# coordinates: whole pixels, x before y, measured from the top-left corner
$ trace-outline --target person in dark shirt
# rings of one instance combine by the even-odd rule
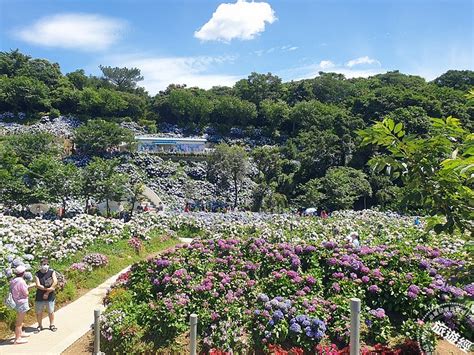
[[[55,288],[58,282],[55,271],[49,267],[49,259],[43,258],[40,264],[40,270],[35,275],[35,281],[37,289],[35,300],[35,310],[38,324],[36,332],[38,332],[44,329],[42,326],[43,309],[47,307],[50,325],[49,329],[52,331],[56,331],[57,329],[54,324],[55,291]]]

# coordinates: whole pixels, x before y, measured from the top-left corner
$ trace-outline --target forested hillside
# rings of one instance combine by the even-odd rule
[[[31,57],[16,51],[0,53],[0,121],[30,123],[45,115],[50,117],[73,116],[83,121],[100,118],[113,122],[134,121],[146,127],[149,132],[156,132],[162,124],[171,124],[181,128],[188,134],[209,134],[212,139],[237,142],[242,138],[252,137],[253,147],[247,146],[257,171],[251,174],[256,185],[254,209],[285,207],[292,201],[302,206],[317,202],[329,209],[369,206],[396,207],[403,189],[401,182],[373,172],[367,168],[368,159],[379,152],[371,145],[362,147],[357,132],[385,118],[403,123],[406,133],[423,137],[430,134],[430,117],[444,118],[451,116],[458,118],[465,129],[472,132],[474,125],[474,105],[466,95],[474,85],[474,72],[451,70],[430,82],[420,77],[402,74],[396,71],[365,78],[346,79],[342,74],[323,73],[312,79],[284,82],[277,75],[252,73],[245,79],[240,80],[232,87],[214,87],[208,90],[187,87],[178,83],[152,97],[139,85],[143,78],[137,68],[113,68],[101,65],[102,77],[89,76],[81,69],[65,74],[61,72],[59,64]],[[272,146],[254,147],[264,143]]]

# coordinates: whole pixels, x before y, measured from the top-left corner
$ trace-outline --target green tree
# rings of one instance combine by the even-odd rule
[[[335,105],[325,104],[316,100],[311,100],[298,103],[291,109],[290,116],[290,120],[296,128],[301,129],[299,128],[306,129],[317,128],[321,130],[333,129],[335,125],[344,119],[347,119],[348,113],[346,110]]]
[[[144,79],[139,69],[137,68],[124,68],[105,66],[100,65],[99,67],[103,73],[103,77],[109,82],[116,86],[118,90],[128,91],[135,88],[138,82]]]
[[[256,185],[253,195],[253,211],[259,211],[262,209],[274,211],[280,210],[287,205],[287,199],[284,193],[285,188],[292,184],[292,180],[295,169],[291,169],[288,161],[284,159],[278,147],[265,146],[255,148],[252,152],[252,159],[255,165],[257,171],[253,179]]]
[[[268,127],[270,132],[275,132],[289,119],[290,109],[288,105],[285,101],[281,100],[274,101],[266,99],[261,102],[260,109],[260,113],[263,119],[264,126]]]
[[[64,114],[74,114],[78,112],[81,98],[80,91],[75,88],[66,78],[60,78],[58,85],[55,89],[51,91],[51,102],[53,107],[57,109]]]
[[[474,71],[468,70],[448,70],[448,71],[432,81],[439,86],[444,86],[463,91],[466,91],[474,87]]]
[[[433,223],[434,231],[439,232],[445,230],[452,232],[456,228],[473,231],[474,209],[473,177],[474,169],[474,135],[463,129],[458,119],[451,117],[445,119],[431,118],[432,125],[429,136],[425,137],[407,135],[402,123],[396,123],[390,119],[383,120],[364,130],[359,132],[363,145],[375,145],[383,148],[388,154],[373,157],[369,162],[369,166],[377,172],[385,171],[394,179],[400,178],[407,193],[402,201],[402,205],[412,204],[424,209],[432,216],[443,216],[446,221]]]
[[[298,174],[298,182],[306,181],[312,178],[323,176],[326,171],[329,167],[344,164],[344,153],[340,138],[330,130],[320,130],[316,127],[312,129],[303,131],[295,138],[290,140],[287,145],[294,145],[295,149],[295,159],[299,161],[301,165]]]
[[[51,157],[58,157],[62,151],[58,139],[51,134],[46,132],[38,132],[36,133],[21,133],[7,136],[3,138],[4,144],[8,145],[13,153],[17,158],[19,163],[25,166],[27,166],[37,157],[44,155]]]
[[[59,160],[53,159],[49,156],[40,156],[33,161],[29,166],[29,172],[32,176],[34,182],[33,195],[40,201],[61,203],[64,213],[66,212],[67,202],[73,198],[79,196],[82,181],[78,168],[73,164],[64,164]]]
[[[306,206],[311,206],[322,207],[330,210],[347,209],[353,208],[356,201],[362,197],[371,196],[372,192],[371,187],[365,175],[362,171],[347,167],[332,167],[327,170],[326,175],[322,178],[309,180],[302,188],[304,194],[300,200]]]
[[[403,194],[403,190],[392,181],[389,176],[383,174],[379,174],[375,171],[371,170],[368,179],[371,185],[372,191],[373,191],[372,204],[379,206],[383,208],[388,208],[394,210],[399,209],[399,202],[401,199]]]
[[[113,122],[108,122],[104,120],[99,119],[90,121],[76,129],[74,142],[81,151],[87,154],[94,155],[100,155],[118,148],[120,145],[125,144],[131,147],[135,141],[133,133],[129,130],[121,127],[117,124]]]
[[[49,98],[49,89],[45,84],[37,79],[24,76],[17,76],[10,78],[4,76],[0,76],[0,109],[6,111],[22,112],[31,113],[41,111],[49,111],[51,104]]]
[[[145,176],[140,173],[139,174],[129,175],[126,187],[126,193],[127,193],[130,205],[130,218],[133,214],[134,208],[139,200],[143,195],[145,188]]]
[[[12,77],[17,76],[21,69],[27,66],[28,63],[32,56],[25,55],[20,52],[18,48],[9,52],[0,52],[0,76],[4,75],[8,77]]]
[[[38,59],[30,59],[27,64],[21,67],[16,74],[18,76],[26,76],[30,78],[36,79],[42,82],[50,88],[55,87],[58,83],[62,76],[59,64],[55,63],[51,63],[47,60],[43,59]]]
[[[82,69],[78,69],[78,70],[66,74],[66,76],[69,81],[76,89],[81,90],[86,86],[88,81],[88,77],[85,75],[85,71]]]
[[[80,112],[88,116],[92,117],[96,117],[101,115],[103,103],[102,98],[97,89],[88,87],[83,89],[85,90],[80,91],[80,97],[79,108]]]
[[[301,101],[308,101],[314,99],[314,96],[311,81],[309,80],[302,80],[298,81],[292,81],[284,84],[287,94],[287,98],[286,100],[288,104],[292,106]]]
[[[353,85],[350,81],[345,78],[343,74],[332,73],[328,73],[320,72],[318,77],[313,80],[313,94],[315,98],[322,102],[327,103],[341,103],[350,97],[354,95],[354,89]]]
[[[208,165],[209,169],[208,173],[210,178],[218,183],[220,187],[224,189],[231,188],[234,196],[233,201],[234,208],[236,208],[238,204],[238,197],[241,185],[245,178],[248,172],[248,156],[244,148],[236,145],[232,146],[222,143],[217,146],[209,158],[209,162]]]
[[[281,78],[270,73],[264,74],[253,72],[245,79],[240,80],[235,84],[234,89],[236,93],[241,99],[249,101],[253,103],[258,107],[264,99],[277,100],[285,97],[284,89]]]
[[[427,133],[430,127],[430,119],[426,112],[423,108],[415,106],[407,106],[409,107],[398,108],[388,114],[385,118],[391,118],[392,120],[396,120],[403,123],[407,133],[420,135]]]
[[[0,140],[0,200],[6,206],[11,207],[17,204],[24,206],[29,202],[31,194],[29,187],[27,186],[25,177],[27,170],[16,155],[12,148]]]
[[[255,105],[251,102],[239,99],[239,98],[231,96],[224,96],[214,99],[215,104],[211,116],[211,123],[223,126],[227,128],[234,126],[239,126],[244,127],[254,122],[257,116],[257,110]]]
[[[169,113],[173,116],[175,121],[183,125],[187,125],[192,124],[197,125],[201,124],[204,125],[209,122],[209,117],[213,109],[213,102],[206,97],[203,90],[181,89],[175,89],[177,90],[172,90],[167,99],[167,104],[169,108]]]
[[[125,197],[127,190],[127,176],[116,171],[117,167],[120,163],[118,159],[103,159],[98,157],[94,157],[85,168],[82,189],[82,195],[86,201],[86,207],[90,198],[92,198],[98,202],[106,201],[106,208],[107,216],[110,216],[110,210],[109,201],[120,201]]]

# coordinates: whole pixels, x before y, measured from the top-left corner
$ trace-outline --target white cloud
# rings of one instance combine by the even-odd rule
[[[295,46],[285,45],[286,46],[282,46],[281,49],[283,51],[293,51],[298,49],[300,47]]]
[[[319,63],[319,67],[322,69],[328,69],[334,67],[335,65],[332,61],[328,60],[324,60]]]
[[[319,72],[330,72],[342,74],[347,78],[362,77],[368,77],[388,71],[380,67],[377,68],[354,69],[344,65],[335,63],[329,60],[323,60],[316,64],[311,64],[293,68],[278,72],[277,75],[281,76],[285,80],[297,80],[313,78],[319,75]]]
[[[379,66],[382,64],[377,60],[373,59],[367,56],[363,56],[355,59],[353,59],[347,62],[346,65],[347,67],[351,68],[358,65],[365,65],[363,64],[370,65],[374,65],[374,64]]]
[[[248,2],[244,0],[239,0],[235,3],[223,3],[218,6],[211,19],[198,30],[193,35],[200,40],[207,41],[214,40],[218,41],[229,42],[233,39],[250,40],[260,33],[264,31],[266,23],[272,24],[277,19],[273,10],[269,4],[265,2]]]
[[[63,13],[44,17],[38,20],[30,26],[15,31],[14,35],[23,40],[32,44],[49,47],[54,47],[92,51],[103,50],[108,48],[119,39],[121,33],[126,26],[124,21],[102,16],[95,14],[71,13]]]
[[[230,75],[209,73],[209,69],[220,64],[232,62],[235,57],[208,57],[204,56],[194,57],[165,57],[143,56],[116,56],[107,58],[107,62],[114,66],[125,67],[138,67],[145,79],[138,83],[153,95],[164,89],[171,84],[185,84],[189,87],[195,86],[206,89],[219,85],[224,86],[231,86],[242,77]]]

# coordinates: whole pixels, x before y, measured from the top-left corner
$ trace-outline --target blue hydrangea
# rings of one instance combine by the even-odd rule
[[[260,301],[264,302],[268,302],[269,301],[269,297],[265,294],[261,293],[258,297]]]
[[[17,267],[23,264],[23,261],[19,258],[15,258],[12,263],[13,268],[14,267]]]
[[[273,318],[276,320],[280,320],[284,318],[284,315],[282,311],[280,310],[276,310],[273,315]]]
[[[298,323],[294,323],[289,327],[290,331],[297,333],[302,333],[302,331],[301,327]]]

